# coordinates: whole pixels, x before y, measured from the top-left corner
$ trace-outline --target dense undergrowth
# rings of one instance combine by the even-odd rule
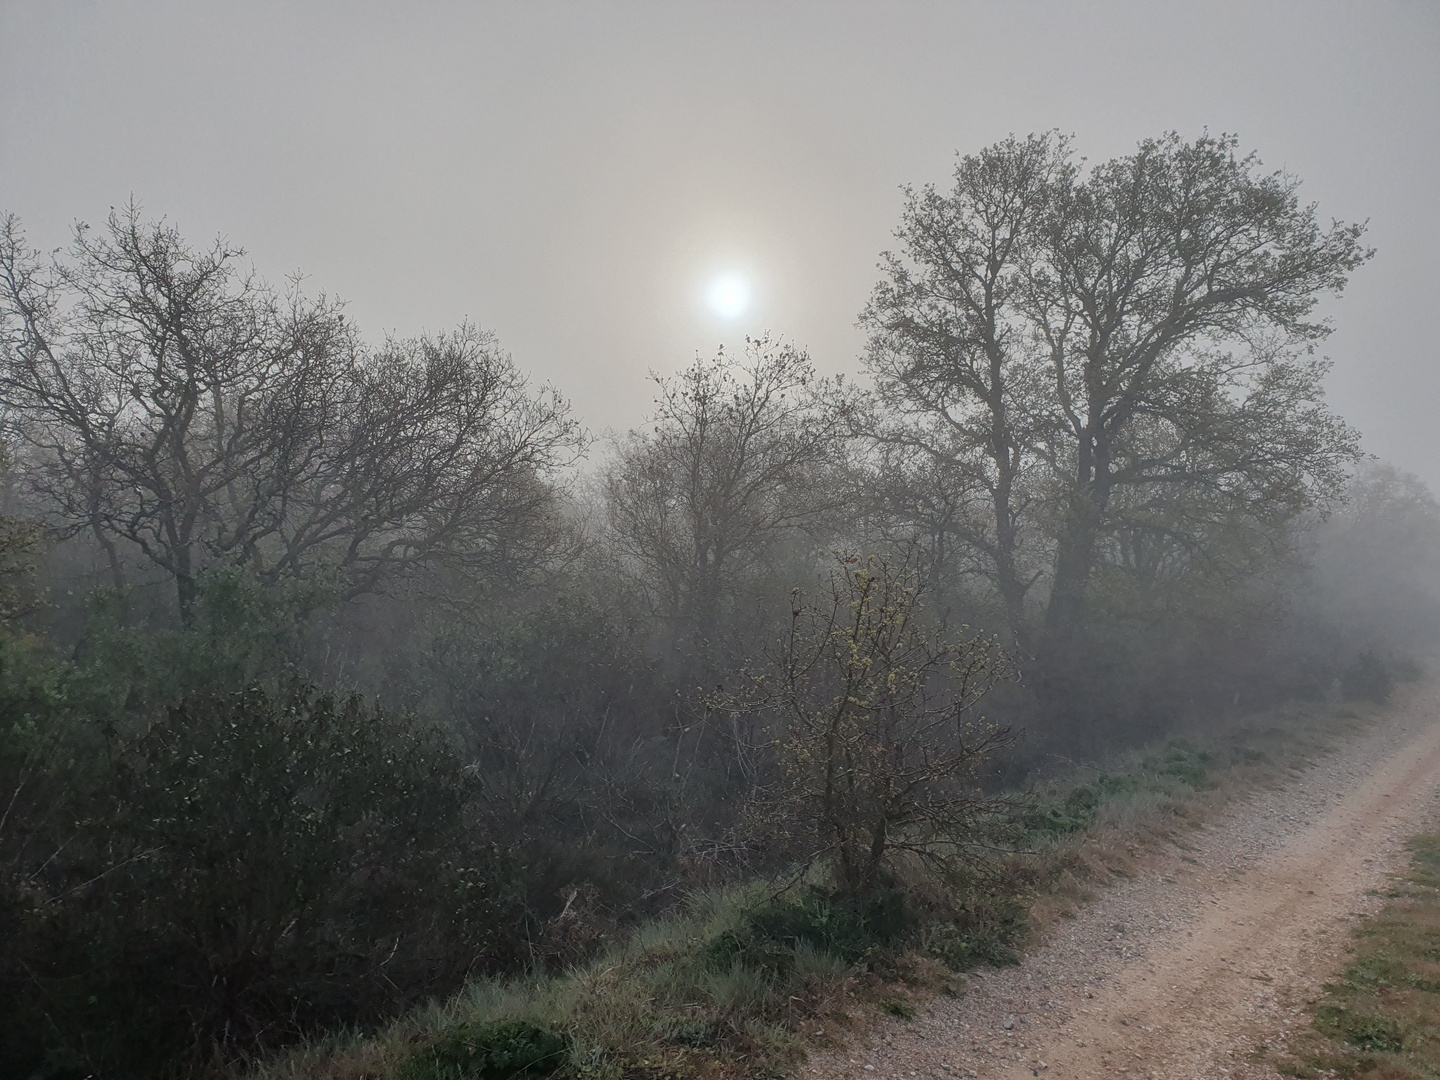
[[[761,681],[742,700],[709,698],[723,719],[642,739],[599,714],[577,745],[536,746],[537,719],[577,701],[640,701],[649,667],[589,661],[543,683],[519,660],[552,650],[571,624],[538,620],[532,640],[481,669],[476,736],[349,695],[327,694],[288,676],[284,633],[257,633],[255,609],[269,611],[240,578],[217,577],[188,629],[151,638],[95,615],[84,648],[65,660],[32,637],[0,637],[0,760],[8,801],[0,821],[5,873],[0,879],[0,1074],[63,1080],[165,1076],[444,1077],[515,1071],[594,1077],[768,1075],[790,1068],[808,1043],[838,1038],[869,1015],[910,1015],[917,995],[956,989],[955,970],[1015,962],[1028,943],[1114,875],[1132,872],[1147,840],[1173,836],[1232,786],[1268,782],[1365,717],[1367,706],[1298,705],[1197,728],[1082,769],[1032,751],[1031,775],[1051,777],[1033,790],[1008,792],[979,745],[1006,752],[1002,729],[918,698],[935,685],[916,658],[981,672],[994,655],[981,638],[938,645],[903,618],[915,594],[898,588],[848,631],[796,637],[813,674],[782,695]],[[829,700],[828,669],[883,707],[855,712],[843,734],[854,753],[835,763],[851,794],[826,802],[821,741],[777,722],[773,711]],[[920,779],[924,804],[884,803],[897,828],[870,828],[887,790]],[[925,775],[945,734],[918,726],[941,722],[958,737],[952,769]],[[743,757],[740,729],[770,740],[770,757]],[[835,872],[844,858],[871,878]],[[1408,672],[1382,664],[1384,682]]]
[[[834,892],[817,873],[802,881],[770,881],[694,894],[671,915],[645,923],[591,961],[562,972],[535,972],[519,978],[474,980],[456,997],[415,1011],[376,1034],[331,1035],[260,1067],[253,1080],[499,1080],[508,1076],[613,1078],[770,1077],[786,1074],[811,1046],[841,1043],[855,1030],[886,1017],[908,1021],[926,995],[965,992],[958,971],[1017,963],[1025,948],[1109,880],[1135,872],[1147,844],[1177,839],[1233,794],[1289,777],[1337,738],[1353,734],[1375,714],[1369,705],[1289,706],[1250,718],[1211,741],[1175,740],[1119,756],[1102,771],[1082,771],[1015,799],[995,829],[993,855],[966,880],[951,880],[943,890],[920,874],[864,899]]]

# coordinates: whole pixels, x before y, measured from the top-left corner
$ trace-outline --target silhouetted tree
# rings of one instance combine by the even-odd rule
[[[1151,524],[1194,547],[1222,518],[1247,518],[1263,531],[1293,517],[1338,485],[1342,466],[1355,453],[1355,437],[1322,403],[1323,366],[1309,351],[1330,329],[1311,315],[1321,295],[1342,289],[1350,272],[1366,258],[1359,225],[1320,226],[1292,176],[1263,172],[1255,156],[1239,157],[1232,136],[1146,140],[1135,153],[1083,171],[1074,165],[1067,141],[1049,135],[1007,141],[959,163],[953,192],[911,194],[899,234],[903,243],[863,318],[872,330],[870,363],[898,420],[876,432],[881,439],[907,439],[971,472],[991,494],[992,516],[987,533],[970,541],[988,553],[1012,623],[1018,621],[1029,579],[1016,568],[1015,552],[1026,517],[1052,539],[1053,557],[1046,622],[1053,643],[1068,638],[1081,620],[1087,584],[1120,530]]]
[[[494,556],[519,543],[549,504],[545,473],[574,449],[577,434],[563,401],[549,390],[534,395],[491,337],[468,326],[440,337],[394,342],[369,355],[334,300],[278,293],[241,266],[242,250],[220,241],[203,251],[188,247],[173,226],[147,222],[134,206],[112,214],[101,236],[80,225],[68,260],[45,261],[28,248],[13,216],[0,228],[0,381],[25,448],[30,483],[46,510],[71,529],[87,529],[105,549],[118,584],[132,552],[173,578],[182,619],[190,616],[202,567],[217,561],[248,565],[264,577],[320,577],[348,596],[376,589],[385,577],[437,556]]]
[[[1299,203],[1297,179],[1263,171],[1255,156],[1238,157],[1235,138],[1203,136],[1189,144],[1173,135],[1143,142],[1134,154],[1104,164],[1058,190],[1040,231],[1035,258],[1026,269],[1023,305],[1037,332],[1053,387],[1050,413],[1055,434],[1047,455],[1061,486],[1064,507],[1046,624],[1061,636],[1073,629],[1083,611],[1083,593],[1119,491],[1202,490],[1216,512],[1272,522],[1294,517],[1340,483],[1343,464],[1355,454],[1356,436],[1322,405],[1324,364],[1309,357],[1310,347],[1329,333],[1329,325],[1310,317],[1322,293],[1341,291],[1350,272],[1366,258],[1359,225],[1319,226],[1313,206]]]
[[[1025,598],[1037,575],[1021,564],[1025,514],[1032,498],[1025,481],[1034,464],[1035,423],[1046,388],[1037,365],[1032,330],[1017,302],[1020,285],[1034,252],[1036,236],[1059,188],[1073,176],[1065,140],[1033,135],[1022,142],[1013,138],[957,162],[952,191],[943,195],[932,186],[908,191],[899,229],[900,252],[884,254],[885,274],[860,319],[870,333],[867,359],[885,407],[868,429],[881,444],[908,449],[988,498],[988,521],[971,516],[957,538],[969,549],[982,553],[1012,631],[1023,627]]]
[[[609,520],[621,553],[635,565],[658,613],[709,632],[739,573],[761,562],[782,538],[818,524],[841,500],[833,472],[843,459],[843,387],[836,381],[817,379],[809,357],[793,348],[762,339],[749,342],[742,360],[721,352],[711,361],[698,360],[676,378],[652,376],[660,392],[647,431],[633,431],[621,443],[605,484]]]

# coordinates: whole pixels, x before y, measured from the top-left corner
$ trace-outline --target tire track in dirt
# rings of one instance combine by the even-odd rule
[[[1377,905],[1367,895],[1399,864],[1404,841],[1435,808],[1440,776],[1440,686],[1415,687],[1387,718],[1283,788],[1241,799],[1197,835],[1189,853],[1174,852],[1143,878],[1102,895],[1018,969],[978,974],[964,999],[937,1002],[914,1024],[877,1031],[869,1045],[815,1056],[805,1076],[980,1078],[1050,1077],[1083,1080],[1121,1076],[1176,1080],[1275,1077],[1255,1051],[1260,1045],[1283,1047],[1288,1030],[1308,1023],[1302,1008],[1343,964],[1355,916]]]

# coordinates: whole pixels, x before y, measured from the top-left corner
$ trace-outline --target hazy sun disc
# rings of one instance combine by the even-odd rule
[[[739,274],[728,274],[715,279],[711,284],[707,292],[707,303],[712,311],[723,318],[734,318],[740,315],[749,307],[751,300],[751,290],[749,282]]]

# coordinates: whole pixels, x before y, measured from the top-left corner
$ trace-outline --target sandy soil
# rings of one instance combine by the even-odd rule
[[[1069,922],[1019,968],[975,974],[965,997],[937,1002],[909,1024],[887,1024],[864,1044],[813,1056],[805,1077],[997,1077],[1109,1078],[1118,1076],[1181,1080],[1275,1077],[1258,1049],[1284,1046],[1288,1031],[1308,1023],[1302,1008],[1343,964],[1354,921],[1379,905],[1369,894],[1403,863],[1404,841],[1440,808],[1440,685],[1411,688],[1384,720],[1283,787],[1239,800],[1204,828],[1188,835],[1142,877],[1108,891]]]

